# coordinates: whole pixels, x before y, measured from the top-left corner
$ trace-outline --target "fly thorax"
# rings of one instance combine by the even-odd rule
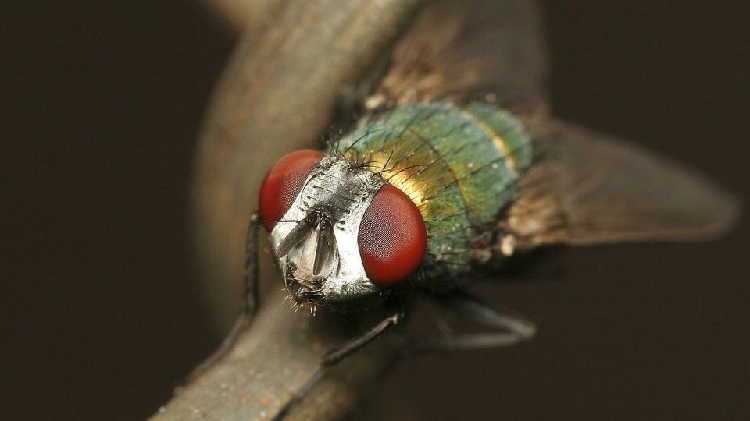
[[[271,241],[275,255],[283,274],[286,286],[293,300],[299,304],[320,304],[361,298],[377,292],[379,288],[369,280],[362,263],[358,245],[358,234],[363,216],[375,195],[384,184],[383,180],[377,175],[340,157],[326,155],[309,174],[302,188],[290,207],[271,232]]]

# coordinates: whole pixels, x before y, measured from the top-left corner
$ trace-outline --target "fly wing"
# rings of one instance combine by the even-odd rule
[[[412,24],[398,40],[391,54],[384,76],[372,97],[393,106],[435,99],[460,99],[473,94],[492,92],[499,96],[500,104],[510,109],[504,101],[516,101],[542,108],[545,100],[543,86],[546,70],[545,51],[543,47],[540,17],[535,2],[527,0],[471,0],[458,2],[454,0],[439,0],[427,3],[414,19]]]
[[[739,201],[702,176],[630,144],[590,132],[570,124],[553,121],[549,123],[534,145],[541,155],[537,163],[530,168],[518,187],[518,199],[510,209],[505,229],[514,234],[519,248],[531,248],[542,244],[563,243],[577,245],[631,241],[686,240],[710,239],[725,233],[739,213]]]

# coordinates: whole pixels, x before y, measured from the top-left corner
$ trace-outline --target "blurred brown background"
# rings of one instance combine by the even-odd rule
[[[66,2],[10,1],[0,6],[0,139],[2,278],[0,289],[0,419],[36,419],[124,420],[145,418],[170,396],[173,388],[217,343],[193,285],[187,216],[188,188],[194,145],[209,94],[235,39],[230,30],[199,4],[183,0],[126,2],[77,0]],[[732,234],[720,241],[706,244],[625,246],[567,251],[560,259],[564,274],[536,282],[479,286],[483,293],[532,317],[540,326],[539,338],[513,349],[407,360],[387,379],[380,405],[404,419],[750,419],[750,226],[746,217]],[[550,85],[553,109],[561,116],[626,137],[695,167],[742,195],[747,194],[750,115],[750,4],[742,2],[634,1],[624,5],[591,0],[561,1],[544,1],[553,70]]]

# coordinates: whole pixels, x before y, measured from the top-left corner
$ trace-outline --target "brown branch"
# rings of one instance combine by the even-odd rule
[[[271,297],[270,304],[259,316],[250,329],[245,329],[227,355],[183,389],[151,419],[160,421],[197,419],[206,420],[244,420],[269,419],[279,411],[296,390],[300,389],[316,370],[324,352],[334,345],[342,343],[354,335],[353,329],[344,328],[338,320],[325,317],[311,318],[291,310],[278,293]],[[317,420],[337,419],[350,412],[357,402],[359,393],[379,378],[386,370],[401,345],[400,335],[389,335],[377,341],[338,365],[313,387],[308,395],[292,408],[286,419]]]

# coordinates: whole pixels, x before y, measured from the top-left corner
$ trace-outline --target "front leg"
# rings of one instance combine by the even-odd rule
[[[258,309],[259,305],[259,231],[261,223],[260,217],[258,211],[255,211],[250,218],[246,239],[244,273],[244,302],[245,300],[244,314],[245,318],[250,319],[254,316]]]
[[[259,230],[261,221],[257,211],[251,215],[246,238],[245,257],[244,284],[244,307],[243,312],[234,323],[230,331],[217,350],[213,352],[210,356],[192,371],[188,378],[195,379],[209,368],[217,361],[227,354],[234,344],[240,333],[245,329],[250,326],[251,322],[259,307]]]
[[[404,316],[404,311],[399,311],[389,315],[368,331],[357,338],[342,346],[329,351],[323,358],[318,368],[302,387],[295,392],[275,416],[273,420],[282,420],[288,413],[291,408],[303,398],[308,392],[323,376],[327,370],[348,356],[365,346],[401,321]]]
[[[244,273],[244,308],[243,313],[235,323],[220,347],[203,365],[210,365],[216,360],[225,355],[235,342],[237,337],[241,331],[248,327],[258,310],[260,302],[259,291],[259,231],[261,223],[260,217],[257,210],[250,217],[246,238]]]

